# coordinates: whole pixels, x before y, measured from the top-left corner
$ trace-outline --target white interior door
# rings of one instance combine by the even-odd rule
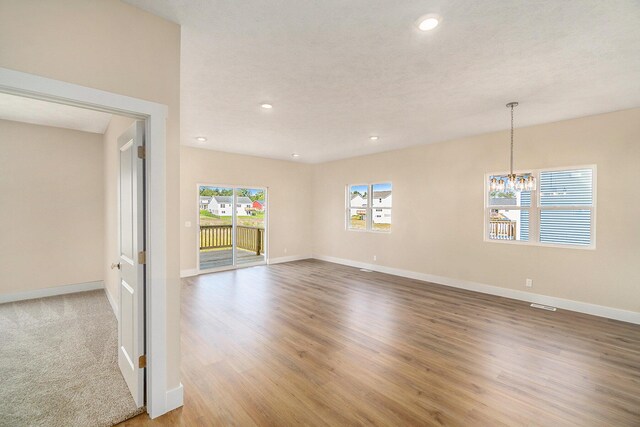
[[[145,272],[144,213],[144,121],[137,121],[118,138],[119,156],[119,247],[120,280],[119,293],[118,355],[119,366],[138,408],[144,404],[144,368],[146,364],[144,340],[144,276]]]

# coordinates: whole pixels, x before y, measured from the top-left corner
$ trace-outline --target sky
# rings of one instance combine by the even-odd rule
[[[350,191],[352,194],[357,192],[361,194],[366,194],[368,191],[368,186],[366,185],[353,185],[350,187]]]
[[[225,187],[209,186],[202,186],[201,185],[200,190],[206,189],[215,190],[231,190],[232,188]],[[263,192],[263,190],[261,189],[245,189],[248,190],[249,194],[253,196],[254,195]]]
[[[388,191],[392,189],[392,184],[390,183],[383,183],[379,184],[374,184],[373,187],[373,191]]]
[[[381,191],[387,191],[392,190],[392,184],[390,183],[381,183],[379,184],[373,184],[373,190],[374,192]],[[350,192],[353,193],[357,191],[361,194],[369,193],[368,192],[368,185],[353,185],[351,186],[350,187]]]
[[[250,195],[256,195],[257,193],[261,193],[264,191],[261,189],[247,189]]]

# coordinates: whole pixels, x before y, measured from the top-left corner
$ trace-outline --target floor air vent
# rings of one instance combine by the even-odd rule
[[[531,307],[555,312],[556,311],[556,307],[549,306],[540,304],[533,303],[529,305],[531,306]]]

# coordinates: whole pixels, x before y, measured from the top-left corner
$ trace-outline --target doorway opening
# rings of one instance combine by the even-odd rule
[[[147,382],[143,387],[147,412],[154,418],[183,404],[182,384],[172,389],[167,381],[167,298],[168,282],[166,260],[167,253],[166,240],[167,229],[165,213],[167,193],[166,184],[166,121],[169,109],[165,105],[12,70],[0,67],[0,93],[49,102],[62,106],[72,106],[96,112],[102,112],[123,117],[128,120],[144,120],[146,150],[142,151],[145,156],[145,212],[139,212],[145,219],[144,235],[145,239],[145,270],[143,286],[146,297],[144,301],[144,329],[148,338],[144,344],[145,357],[132,361],[140,369],[145,369]],[[42,296],[60,295],[87,289],[84,284],[64,286],[43,290],[17,292],[1,296],[4,302],[15,301]],[[69,174],[62,168],[53,175]],[[72,182],[67,188],[71,191],[77,186]],[[100,194],[101,186],[95,186],[98,190],[93,194]],[[34,198],[29,194],[30,200],[36,201],[43,198]],[[68,235],[77,235],[77,229]],[[80,202],[86,204],[88,200]]]
[[[7,209],[0,211],[0,223],[12,225],[3,231],[3,253],[0,272],[0,355],[3,386],[0,390],[0,418],[9,425],[108,425],[144,412],[144,369],[123,362],[123,357],[135,361],[144,353],[144,265],[137,262],[117,264],[119,275],[108,266],[120,252],[117,242],[129,242],[132,248],[144,250],[144,160],[137,157],[137,146],[143,146],[145,122],[129,117],[0,92],[0,187]],[[119,157],[117,136],[133,123],[137,132],[126,140],[129,148]],[[129,300],[118,287],[126,282],[132,296]],[[135,182],[137,194],[130,192]]]
[[[267,187],[218,185],[198,184],[199,221],[198,226],[198,272],[210,272],[266,264],[268,255],[267,251],[268,227]]]

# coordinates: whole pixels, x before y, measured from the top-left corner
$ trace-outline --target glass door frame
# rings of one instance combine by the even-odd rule
[[[260,186],[198,183],[196,189],[197,201],[196,199],[197,215],[197,243],[196,248],[197,252],[196,256],[197,264],[196,266],[197,274],[203,274],[269,264],[268,263],[269,234],[268,229],[269,220],[268,187]],[[233,190],[232,223],[232,264],[215,268],[201,269],[200,266],[200,187],[211,187],[229,189]],[[238,264],[236,252],[237,218],[237,189],[243,189],[262,190],[264,193],[264,245],[263,249],[264,253],[264,260],[255,262]]]

